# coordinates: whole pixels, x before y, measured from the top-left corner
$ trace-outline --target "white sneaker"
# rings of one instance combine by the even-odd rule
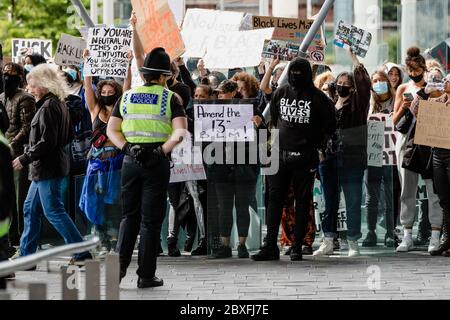
[[[321,256],[332,255],[333,253],[334,244],[333,242],[333,238],[324,238],[324,239],[319,248],[315,251],[314,250],[313,256]]]
[[[410,251],[413,247],[413,241],[412,236],[405,236],[400,244],[396,249],[397,252],[406,252]]]
[[[440,244],[440,241],[438,237],[438,239],[431,237],[430,240],[428,248],[428,253],[430,253],[434,251],[437,251]]]
[[[356,241],[354,241],[348,240],[348,246],[349,248],[348,257],[355,257],[360,255],[358,242]]]
[[[349,246],[348,245],[348,241],[345,239],[339,239],[339,244],[340,250],[344,250],[342,251],[348,250]]]

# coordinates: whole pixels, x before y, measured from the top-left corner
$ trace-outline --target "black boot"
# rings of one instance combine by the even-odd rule
[[[373,247],[377,245],[377,236],[374,230],[369,230],[367,234],[365,239],[363,241],[362,246],[365,247]]]
[[[173,237],[169,237],[167,241],[168,247],[168,256],[173,257],[177,257],[181,256],[180,250],[177,247],[177,239]]]
[[[442,255],[445,251],[447,257],[447,251],[450,250],[450,238],[448,237],[446,237],[444,242],[441,243],[436,251],[433,251],[429,253],[432,255]],[[443,228],[444,228],[448,231],[450,228],[450,221],[447,220],[450,220],[444,217],[443,224]]]
[[[191,253],[192,256],[200,256],[207,255],[207,242],[205,238],[204,238],[200,240],[199,244],[196,249],[194,249]]]
[[[277,245],[270,245],[266,242],[261,248],[259,252],[251,256],[251,258],[255,261],[262,261],[279,260],[280,258],[280,254],[279,249]]]

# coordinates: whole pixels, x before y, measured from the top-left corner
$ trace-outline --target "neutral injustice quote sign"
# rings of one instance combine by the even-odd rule
[[[127,76],[128,64],[129,64],[128,55],[131,47],[132,37],[132,30],[121,28],[95,27],[97,28],[90,28],[88,35],[88,47],[90,54],[86,61],[84,71],[84,76],[99,76],[125,78]]]

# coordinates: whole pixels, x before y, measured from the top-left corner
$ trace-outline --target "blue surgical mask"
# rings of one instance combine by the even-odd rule
[[[77,79],[77,71],[76,71],[72,69],[68,68],[68,69],[63,70],[71,77],[73,81],[76,81]]]
[[[388,91],[388,83],[386,82],[378,82],[374,84],[373,87],[374,92],[378,95],[382,95],[387,93]]]
[[[24,68],[28,73],[32,71],[30,70],[32,70],[34,66],[31,64],[26,64],[25,63]]]

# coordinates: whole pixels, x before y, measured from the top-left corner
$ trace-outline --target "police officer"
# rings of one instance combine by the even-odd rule
[[[166,213],[167,193],[170,175],[170,171],[168,155],[179,141],[183,131],[187,128],[187,122],[184,110],[177,96],[165,87],[167,80],[171,77],[170,66],[170,58],[163,48],[155,48],[146,56],[143,67],[139,69],[145,80],[145,85],[134,88],[124,93],[121,100],[115,106],[108,124],[107,133],[111,141],[126,154],[123,164],[121,181],[122,191],[122,207],[123,213],[119,231],[118,248],[120,259],[120,280],[124,277],[131,260],[138,232],[140,236],[137,273],[139,277],[137,284],[138,288],[154,287],[163,285],[163,280],[156,277],[155,275],[161,228]]]
[[[13,176],[12,157],[10,148],[8,142],[0,131],[0,195],[1,202],[0,209],[0,261],[8,260],[8,251],[9,245],[8,238],[8,234],[11,218],[11,213],[15,204],[14,189],[15,191]],[[6,285],[5,278],[0,278],[0,289],[6,289]]]

